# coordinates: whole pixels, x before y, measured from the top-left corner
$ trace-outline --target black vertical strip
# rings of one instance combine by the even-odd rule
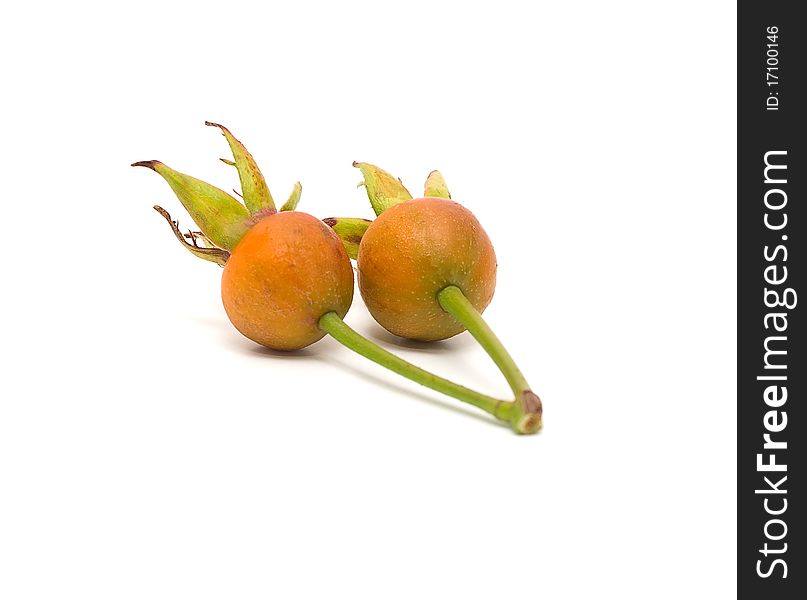
[[[807,135],[802,116],[807,107],[805,95],[807,23],[795,13],[801,2],[738,1],[738,553],[738,598],[769,600],[807,598],[807,540],[804,523],[806,476],[803,466],[807,455],[806,403],[805,310],[801,303],[807,303],[804,255],[805,235],[807,231],[805,141]]]

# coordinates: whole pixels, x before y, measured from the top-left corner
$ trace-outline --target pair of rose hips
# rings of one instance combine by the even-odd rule
[[[405,377],[481,408],[506,421],[519,433],[535,433],[542,425],[542,406],[516,365],[480,315],[490,302],[495,289],[496,259],[490,240],[472,213],[451,199],[440,172],[432,172],[425,183],[425,197],[414,199],[401,182],[382,169],[366,163],[353,163],[361,170],[376,219],[331,218],[322,220],[295,210],[302,190],[298,182],[287,202],[278,211],[262,174],[247,149],[222,125],[207,123],[220,129],[228,142],[235,160],[222,160],[238,169],[244,203],[216,187],[176,171],[157,161],[141,161],[132,165],[150,167],[168,182],[201,231],[184,234],[164,209],[154,206],[171,225],[176,237],[195,255],[223,266],[222,297],[226,313],[235,327],[249,339],[275,350],[295,350],[309,345],[329,334],[349,348]],[[372,316],[388,331],[401,337],[423,341],[443,340],[468,329],[495,361],[515,393],[512,401],[496,400],[415,367],[358,334],[341,321],[352,304],[354,285],[351,258],[356,259],[360,292]]]

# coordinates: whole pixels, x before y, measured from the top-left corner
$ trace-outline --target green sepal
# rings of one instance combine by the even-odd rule
[[[424,196],[450,199],[451,196],[444,179],[439,171],[433,170],[428,176],[424,188]]]
[[[379,167],[368,163],[354,162],[353,166],[360,169],[364,178],[364,186],[373,209],[377,216],[385,210],[393,206],[411,200],[412,196],[399,179],[394,177]]]
[[[215,123],[206,121],[205,125],[219,128],[226,139],[233,154],[234,164],[238,171],[242,190],[241,193],[247,208],[253,213],[270,210],[275,211],[276,207],[265,179],[252,156],[240,141],[236,139],[225,126]],[[223,159],[226,164],[231,164],[231,162]]]
[[[162,176],[167,182],[199,228],[219,249],[232,250],[251,226],[249,212],[240,202],[222,190],[203,181],[176,171],[156,160],[136,162],[131,165],[150,168]]]
[[[372,223],[372,221],[359,218],[327,218],[322,221],[332,228],[342,242],[350,258],[357,259],[359,245],[365,232]]]
[[[281,212],[286,211],[294,211],[296,208],[300,200],[302,189],[301,182],[296,182],[290,195],[286,202],[283,205],[280,210]]]
[[[155,205],[153,208],[168,222],[177,240],[190,252],[201,259],[215,263],[223,267],[229,258],[230,254],[228,251],[213,246],[209,239],[200,232],[191,232],[184,234],[180,231],[178,222],[173,220],[168,212],[161,207]],[[203,246],[200,246],[196,241],[201,238]],[[191,244],[186,239],[186,238],[191,239]]]

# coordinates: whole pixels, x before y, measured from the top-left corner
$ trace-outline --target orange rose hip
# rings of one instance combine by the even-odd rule
[[[446,339],[464,331],[465,327],[439,305],[438,293],[449,285],[459,287],[477,311],[482,312],[492,299],[496,283],[496,257],[490,240],[474,215],[460,204],[444,198],[420,198],[398,204],[384,211],[366,231],[359,247],[357,267],[360,291],[369,311],[379,324],[392,333],[405,338],[426,341]]]
[[[233,325],[246,337],[260,344],[276,350],[295,350],[310,345],[326,334],[318,325],[319,319],[328,312],[334,312],[342,318],[347,313],[353,298],[353,274],[349,259],[341,242],[329,227],[311,215],[292,211],[277,213],[263,218],[250,228],[233,250],[224,268],[221,290],[225,310]]]

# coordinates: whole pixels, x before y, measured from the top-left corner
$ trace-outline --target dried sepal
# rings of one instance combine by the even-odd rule
[[[295,211],[300,200],[302,189],[301,182],[296,182],[290,195],[286,202],[283,205],[280,210],[281,212],[286,211]]]
[[[230,253],[223,249],[213,246],[209,239],[200,232],[191,232],[184,234],[180,231],[178,222],[173,220],[168,212],[161,207],[155,205],[153,208],[168,222],[177,240],[190,252],[201,259],[215,263],[223,267],[229,258]],[[200,235],[204,245],[202,247],[196,242]],[[186,238],[192,239],[190,243]],[[209,247],[207,243],[211,244]]]
[[[393,206],[412,199],[412,195],[403,185],[401,181],[379,167],[368,163],[354,162],[353,166],[360,169],[364,178],[364,185],[374,212],[379,215],[385,210]]]
[[[251,213],[264,212],[268,210],[276,210],[274,202],[265,179],[252,156],[240,141],[236,139],[225,126],[215,123],[206,121],[205,125],[219,128],[226,139],[233,154],[234,165],[238,170],[244,202]],[[227,160],[223,159],[226,164],[233,164]]]
[[[206,248],[214,248],[216,247],[209,238],[200,231],[189,231],[183,235],[187,239],[193,241],[194,244],[198,246],[201,242],[201,247]]]
[[[203,181],[174,170],[160,162],[152,160],[137,162],[132,165],[150,168],[162,176],[169,185],[201,231],[209,238],[216,247],[230,251],[250,228],[250,215],[246,208],[237,200],[222,190]]]
[[[356,218],[327,218],[322,221],[332,228],[342,242],[350,258],[356,259],[358,254],[358,249],[363,236],[367,229],[371,225],[372,221],[366,219]]]
[[[439,171],[433,170],[428,176],[424,188],[424,196],[450,199],[451,196],[444,179]]]

